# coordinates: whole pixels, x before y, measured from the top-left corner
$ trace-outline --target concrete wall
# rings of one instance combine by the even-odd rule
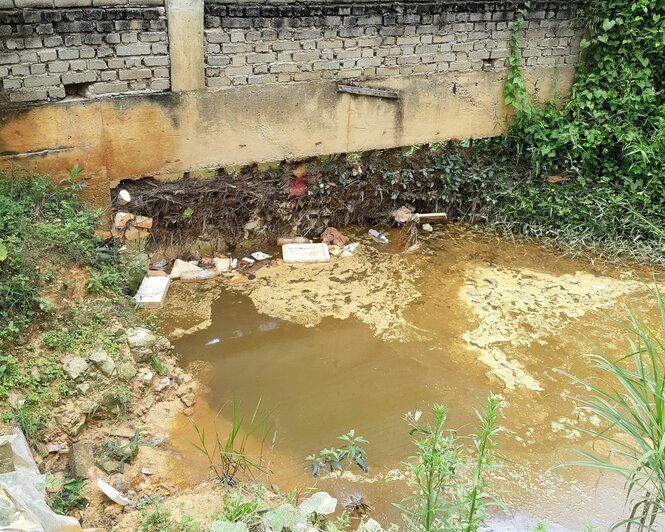
[[[40,50],[20,60],[30,70],[0,71],[6,102],[0,106],[0,168],[16,165],[50,173],[57,179],[77,162],[92,178],[88,183],[88,195],[97,206],[108,203],[108,188],[122,179],[149,176],[180,176],[185,172],[259,162],[500,134],[505,127],[506,111],[502,95],[509,32],[505,29],[514,15],[508,2],[449,1],[357,2],[334,1],[302,2],[281,1],[205,3],[200,0],[167,0],[165,5],[122,6],[129,19],[105,33],[95,23],[94,30],[73,32],[83,38],[66,44],[64,27],[53,26],[53,35],[64,40],[54,51],[78,50],[79,59],[53,58],[42,37]],[[544,100],[554,92],[564,96],[570,86],[578,51],[578,36],[573,27],[574,3],[536,1],[524,31],[524,71],[531,93]],[[6,82],[50,76],[50,63],[69,62],[54,88],[64,88],[64,73],[96,74],[85,93],[62,96],[43,87],[5,88]],[[33,35],[47,14],[59,13],[67,23],[78,22],[100,10],[110,14],[118,7],[17,9],[13,2],[87,2],[92,0],[0,0],[12,3],[11,9],[0,10],[0,21],[19,13],[40,21],[29,23]],[[339,83],[390,90],[395,99],[338,92]],[[166,21],[166,38],[149,43],[149,54],[121,56],[126,47],[148,45],[146,35],[165,31],[149,25]],[[22,23],[0,24],[0,56],[19,53],[6,47]],[[21,103],[10,95],[37,88],[58,102]],[[90,49],[96,55],[83,61],[106,61],[107,69],[78,69],[81,51]],[[102,96],[95,86],[123,81],[120,94]],[[149,69],[152,77],[120,80],[131,72]],[[120,65],[98,57],[99,51],[111,48]],[[155,77],[154,69],[169,68],[168,78]],[[167,57],[167,65],[148,65],[152,60]],[[150,85],[168,79],[171,88]],[[111,34],[118,35],[120,42],[107,42]],[[168,46],[169,56],[153,45]],[[86,41],[86,35],[102,37],[98,39]],[[145,18],[144,13],[155,13],[156,18]],[[227,62],[214,67],[210,61]],[[315,67],[325,62],[330,68]]]

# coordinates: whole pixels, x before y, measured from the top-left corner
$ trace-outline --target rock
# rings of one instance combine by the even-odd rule
[[[8,473],[15,471],[14,461],[13,456],[13,452],[9,441],[0,442],[0,474]]]
[[[50,444],[46,445],[46,449],[47,453],[51,454],[55,454],[63,452],[69,452],[69,449],[65,446],[61,444]]]
[[[125,288],[129,292],[136,292],[149,268],[149,257],[146,253],[129,250],[118,256],[118,267],[123,275]]]
[[[90,355],[89,359],[103,374],[107,376],[111,376],[115,372],[116,366],[115,361],[108,355],[106,351],[102,349],[98,349]]]
[[[85,395],[89,392],[91,387],[89,383],[87,382],[83,382],[77,386],[77,390],[83,395]]]
[[[433,231],[433,227],[429,224],[428,225],[427,223],[422,225],[422,229],[427,232],[431,232]]]
[[[100,402],[100,406],[106,410],[112,411],[122,404],[120,399],[116,393],[110,390],[106,390],[102,395]]]
[[[141,383],[145,385],[149,385],[152,381],[154,375],[152,372],[148,372],[140,376]]]
[[[168,339],[164,337],[160,337],[158,341],[155,345],[154,348],[157,352],[162,353],[173,349],[173,346]]]
[[[111,458],[107,457],[104,457],[97,460],[97,466],[103,471],[108,474],[112,474],[118,472],[120,468],[119,462]]]
[[[37,381],[37,382],[41,380],[41,375],[38,369],[36,368],[32,368],[30,372],[30,376],[33,381]]]
[[[414,220],[415,216],[414,212],[406,207],[403,206],[396,210],[392,213],[394,220],[399,223],[405,223]]]
[[[88,368],[88,364],[83,358],[79,356],[75,356],[64,363],[63,368],[66,374],[68,375],[70,379],[75,380],[84,375]]]
[[[194,405],[196,401],[195,394],[190,392],[186,394],[181,397],[181,400],[186,407],[190,407]]]
[[[79,417],[73,422],[69,431],[70,436],[74,437],[78,436],[85,426],[86,422],[86,414],[80,413]]]
[[[144,239],[150,237],[150,231],[147,229],[143,229],[138,227],[130,226],[125,229],[124,236],[125,240],[132,241]]]
[[[328,227],[321,235],[321,241],[326,244],[331,244],[339,247],[343,247],[349,242],[349,238],[341,233],[339,230],[334,227]]]
[[[133,357],[136,362],[146,362],[152,354],[153,348],[159,340],[159,337],[149,330],[144,328],[131,328],[126,331],[127,341]]]
[[[141,473],[146,476],[150,476],[153,474],[152,471],[147,468],[141,468]]]
[[[134,215],[130,213],[124,212],[117,212],[114,218],[114,229],[124,229],[127,224],[134,219]]]
[[[138,228],[143,229],[151,229],[153,225],[153,218],[151,217],[137,215],[135,217],[133,225]]]
[[[91,446],[83,443],[72,443],[68,456],[68,467],[71,478],[82,480],[88,479],[90,476],[89,470],[94,466],[94,460]]]
[[[137,373],[137,371],[133,364],[129,362],[122,362],[117,367],[117,374],[121,379],[125,381],[129,381],[135,377]]]
[[[111,480],[111,485],[116,489],[121,492],[127,493],[130,489],[130,484],[128,480],[124,476],[120,475],[115,475]]]
[[[169,377],[163,377],[163,378],[159,380],[157,384],[155,386],[155,390],[156,392],[160,392],[170,386],[171,382]]]

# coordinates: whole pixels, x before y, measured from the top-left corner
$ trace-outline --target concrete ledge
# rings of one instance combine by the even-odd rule
[[[504,130],[507,110],[502,102],[503,73],[447,73],[436,77],[413,76],[373,81],[372,86],[398,91],[400,100],[339,93],[335,82],[311,82],[231,88],[214,92],[190,92],[178,94],[129,95],[90,101],[83,100],[0,110],[0,167],[22,166],[60,178],[77,162],[92,178],[88,183],[88,196],[98,207],[107,205],[109,185],[122,179],[288,159],[298,159],[325,154],[360,151],[466,138],[496,136]],[[556,84],[557,94],[567,94],[574,71],[571,66],[564,69],[546,68],[524,69],[529,89],[542,100],[549,98]]]

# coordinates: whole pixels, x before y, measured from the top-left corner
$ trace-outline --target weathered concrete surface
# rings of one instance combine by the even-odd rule
[[[502,101],[503,73],[474,72],[426,77],[401,77],[372,82],[374,86],[396,89],[402,94],[400,101],[338,93],[335,82],[315,82],[231,88],[214,92],[190,92],[175,94],[126,95],[100,100],[67,101],[47,106],[28,106],[17,109],[0,109],[0,169],[16,165],[50,174],[56,179],[66,176],[65,169],[79,163],[91,178],[87,188],[88,199],[97,206],[107,205],[109,187],[123,179],[312,156],[392,147],[462,138],[496,136],[504,130],[507,110]],[[574,68],[524,68],[530,93],[543,100],[550,96],[555,82],[558,94],[567,94]]]
[[[201,22],[203,20],[204,4],[203,0],[166,0],[166,9],[169,32],[169,48],[171,63],[171,87],[174,92],[180,92],[198,90],[205,88],[203,37],[203,28]]]

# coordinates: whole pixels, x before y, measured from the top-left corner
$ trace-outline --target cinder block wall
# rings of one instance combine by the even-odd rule
[[[122,0],[89,0],[0,0],[0,97],[9,102],[31,102],[63,99],[69,95],[94,97],[106,94],[164,91],[170,88],[170,77],[166,14],[163,0],[142,0],[140,4],[122,5]]]
[[[449,0],[373,1],[318,0],[300,2],[217,0],[205,0],[205,43],[206,85],[210,88],[238,85],[320,80],[354,80],[451,72],[496,71],[504,68],[509,54],[510,27],[515,16],[515,3],[508,1]],[[561,66],[576,64],[579,52],[579,40],[575,26],[576,3],[568,0],[534,0],[523,30],[523,55],[526,66]]]

